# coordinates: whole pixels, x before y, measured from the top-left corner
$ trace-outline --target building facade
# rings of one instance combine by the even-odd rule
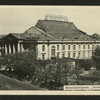
[[[30,50],[32,45],[37,52],[37,59],[44,60],[56,58],[66,58],[83,59],[89,59],[92,57],[93,51],[94,51],[96,47],[100,45],[100,41],[95,39],[91,37],[86,33],[78,29],[72,22],[68,22],[67,20],[60,20],[60,16],[59,19],[59,20],[54,16],[46,16],[46,19],[42,20],[38,20],[38,21],[35,26],[30,27],[29,29],[22,33],[9,33],[9,34],[5,36],[1,36],[0,41],[0,55],[5,54],[12,54],[20,52],[25,52],[23,51]]]
[[[45,41],[45,42],[44,44],[41,40],[41,44],[38,44],[37,49],[38,47],[38,59],[43,59],[47,60],[45,59],[58,58],[66,58],[81,59],[90,59],[92,56],[93,52],[98,45],[100,45],[100,42],[98,41],[62,41],[64,42],[60,41]]]

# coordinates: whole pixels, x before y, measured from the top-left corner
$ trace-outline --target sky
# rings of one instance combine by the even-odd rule
[[[26,30],[32,26],[35,26],[36,22],[40,19],[45,19],[45,15],[48,14],[60,15],[65,16],[67,17],[69,22],[73,22],[77,28],[85,32],[90,35],[94,33],[96,33],[100,34],[100,6],[0,6],[0,36],[1,34],[18,33],[22,33]]]

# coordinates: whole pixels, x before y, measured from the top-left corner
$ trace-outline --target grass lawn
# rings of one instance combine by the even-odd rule
[[[6,84],[6,85],[9,91],[10,90],[46,90],[48,89],[40,88],[29,83],[20,81],[16,79],[11,78],[4,75],[0,74],[0,83],[5,84]]]

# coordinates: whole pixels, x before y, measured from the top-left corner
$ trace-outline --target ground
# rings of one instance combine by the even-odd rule
[[[8,77],[4,75],[0,74],[0,84],[2,84],[7,87],[7,90],[47,90],[43,88],[40,88],[31,84],[32,83],[23,82],[19,81],[19,80]]]

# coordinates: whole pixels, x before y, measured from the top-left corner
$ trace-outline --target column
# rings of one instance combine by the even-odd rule
[[[20,52],[20,43],[18,43],[18,52]]]
[[[5,43],[5,54],[7,54],[7,45]]]
[[[50,59],[49,54],[50,54],[49,49],[49,44],[47,44],[48,48],[47,54],[48,54],[47,60],[48,59],[49,60]]]
[[[15,54],[15,45],[13,43],[13,54]]]
[[[24,50],[22,42],[21,45],[21,52],[25,51]]]
[[[8,45],[9,49],[9,54],[11,54],[11,45],[10,44]]]

